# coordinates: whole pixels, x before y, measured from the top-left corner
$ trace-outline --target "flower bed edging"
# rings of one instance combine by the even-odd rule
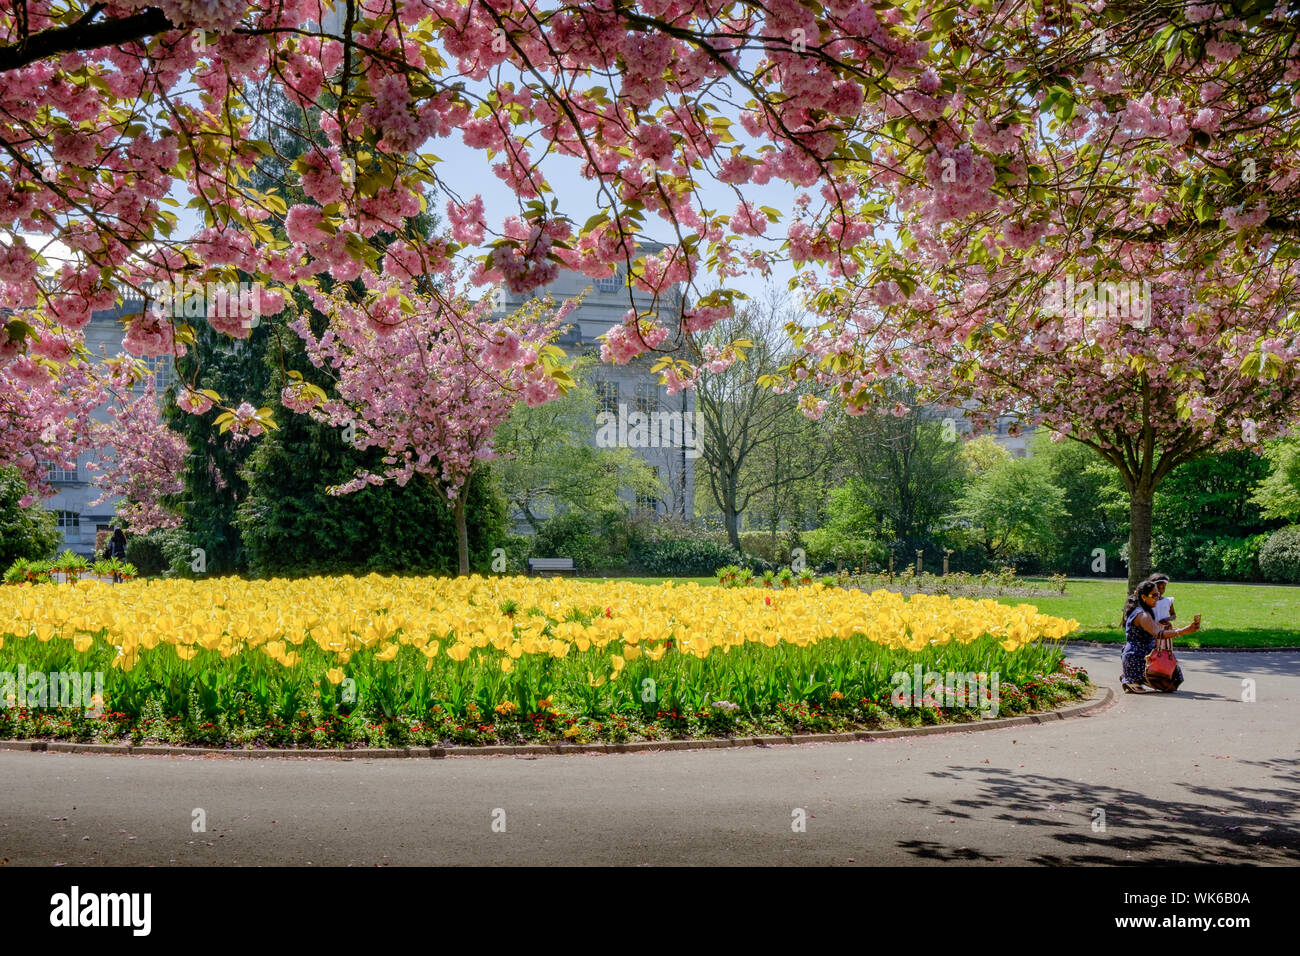
[[[183,746],[82,743],[38,740],[0,740],[0,750],[70,753],[109,754],[125,756],[184,756],[256,758],[378,759],[599,754],[614,754],[647,751],[686,750],[886,740],[925,735],[986,731],[1091,716],[1107,708],[1115,698],[1109,687],[1096,687],[1090,699],[1051,711],[966,723],[940,724],[887,730],[774,736],[646,741],[606,744],[551,744],[335,749],[230,749]]]

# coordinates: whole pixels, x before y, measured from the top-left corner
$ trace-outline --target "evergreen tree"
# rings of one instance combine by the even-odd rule
[[[20,507],[20,501],[29,491],[18,469],[12,466],[0,467],[0,572],[19,559],[40,560],[53,556],[60,540],[55,516],[35,502],[26,507]]]

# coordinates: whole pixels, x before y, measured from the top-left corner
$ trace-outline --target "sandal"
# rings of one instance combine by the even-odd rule
[[[1121,686],[1124,692],[1134,694],[1143,694],[1147,692],[1141,684],[1132,682],[1121,682]]]

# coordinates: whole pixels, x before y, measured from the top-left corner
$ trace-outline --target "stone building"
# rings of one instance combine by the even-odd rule
[[[642,415],[652,423],[672,421],[674,428],[652,428],[641,434],[626,427],[619,429],[619,444],[630,448],[651,467],[664,490],[660,498],[638,500],[629,491],[624,498],[634,510],[691,520],[694,514],[695,477],[694,464],[698,457],[695,395],[689,389],[670,396],[651,368],[657,357],[653,353],[641,356],[621,367],[599,362],[601,335],[620,323],[630,307],[641,313],[652,309],[649,294],[627,288],[622,268],[615,277],[595,279],[564,269],[550,285],[523,296],[502,290],[496,302],[496,315],[509,315],[529,298],[551,296],[557,304],[586,292],[580,304],[570,314],[556,343],[571,357],[583,355],[594,359],[585,381],[596,393],[602,423],[636,423]],[[661,298],[659,306],[665,324],[673,325],[668,316],[680,310],[682,291],[677,287]],[[527,533],[532,529],[518,514],[514,518],[516,533]],[[593,420],[589,439],[596,445],[600,425]]]
[[[578,273],[562,271],[555,281],[535,295],[550,294],[557,303],[588,290],[582,302],[570,315],[558,343],[570,355],[588,354],[598,358],[601,334],[620,322],[629,307],[629,291],[621,277],[594,281]],[[88,556],[95,550],[97,534],[106,532],[116,512],[116,498],[92,506],[100,491],[89,482],[94,473],[85,466],[97,459],[97,451],[80,454],[75,469],[63,470],[49,465],[48,476],[55,493],[44,501],[44,506],[55,513],[62,538],[60,546]],[[643,356],[623,367],[597,363],[588,377],[604,412],[626,419],[635,415],[662,416],[667,412],[694,423],[695,399],[689,392],[670,397],[650,369],[654,359]],[[689,518],[694,514],[695,460],[694,434],[692,428],[684,435],[652,436],[652,442],[641,442],[625,433],[624,443],[651,466],[665,491],[660,497],[637,500],[628,492],[627,503],[635,510]],[[133,293],[117,307],[95,313],[85,331],[86,346],[97,359],[121,355],[124,330],[122,319],[143,309],[143,301]],[[168,357],[144,359],[154,371],[159,397],[174,380],[174,370]],[[507,314],[522,304],[526,297],[501,291],[497,305],[498,314]],[[664,310],[677,310],[681,291],[674,291],[661,303]],[[640,311],[649,310],[649,296],[633,291],[634,306]],[[107,420],[106,406],[93,413],[98,420]],[[596,443],[597,423],[592,422],[591,441]],[[527,530],[527,522],[518,521],[520,531]]]

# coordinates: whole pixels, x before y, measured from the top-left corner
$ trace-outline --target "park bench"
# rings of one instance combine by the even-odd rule
[[[566,572],[573,573],[575,569],[573,558],[529,558],[527,562],[530,574],[535,573],[547,573],[558,574]]]

